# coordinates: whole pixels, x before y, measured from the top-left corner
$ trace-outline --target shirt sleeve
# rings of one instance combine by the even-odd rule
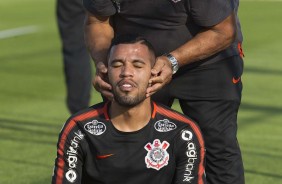
[[[234,0],[188,0],[189,11],[193,20],[197,25],[205,27],[213,26],[221,22],[222,21],[231,14],[235,7],[234,2]]]
[[[69,121],[71,122],[66,123],[61,132],[59,138],[57,146],[57,157],[55,161],[54,174],[53,172],[52,180],[52,184],[80,184],[81,182],[82,173],[83,155],[82,146],[82,142],[84,138],[84,135],[79,129],[74,121]]]
[[[95,15],[102,16],[110,16],[115,14],[116,13],[116,9],[112,1],[110,0],[83,0],[83,5],[87,11],[88,10],[91,13]]]
[[[176,136],[175,141],[174,147],[176,160],[176,169],[173,184],[205,184],[206,182],[204,171],[204,164],[205,152],[203,138],[201,133],[198,128],[195,132],[192,128],[185,128]]]

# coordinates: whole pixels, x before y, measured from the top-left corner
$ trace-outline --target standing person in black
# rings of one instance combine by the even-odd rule
[[[242,157],[237,138],[237,115],[241,100],[242,85],[241,78],[243,70],[243,65],[241,45],[242,39],[237,11],[239,4],[238,0],[83,0],[85,8],[89,11],[86,22],[86,41],[97,70],[94,85],[95,89],[101,92],[103,96],[112,99],[112,87],[106,81],[104,76],[107,72],[105,65],[107,52],[112,38],[116,35],[131,33],[136,33],[140,34],[151,42],[156,50],[158,58],[152,72],[153,77],[149,82],[151,86],[147,88],[147,96],[153,95],[152,99],[171,107],[174,99],[178,99],[183,113],[195,120],[199,125],[203,133],[206,145],[206,173],[208,184],[244,184],[244,173]]]
[[[110,50],[107,64],[108,72],[108,81],[113,87],[113,91],[115,100],[94,105],[71,116],[67,121],[61,131],[58,142],[57,158],[55,164],[52,184],[153,184],[157,183],[164,184],[205,184],[204,165],[205,151],[203,138],[200,130],[196,123],[186,116],[166,107],[151,101],[150,97],[146,97],[146,91],[148,86],[148,82],[151,77],[151,70],[155,62],[156,58],[153,47],[148,41],[141,37],[132,35],[125,35],[114,39]]]
[[[68,109],[72,114],[84,108],[88,107],[90,99],[91,82],[92,80],[91,68],[90,57],[85,45],[84,36],[83,25],[85,17],[85,11],[82,4],[82,0],[57,0],[57,19],[59,30],[60,35],[62,43],[62,51],[63,57],[65,78],[67,90],[67,96],[66,100]]]

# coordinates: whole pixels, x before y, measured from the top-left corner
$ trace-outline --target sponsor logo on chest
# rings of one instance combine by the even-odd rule
[[[145,161],[147,168],[151,168],[157,170],[159,170],[165,166],[168,165],[169,157],[169,155],[167,151],[166,151],[170,144],[166,141],[164,141],[161,143],[159,139],[155,139],[151,145],[151,143],[147,143],[144,148],[148,151],[148,152],[145,158]]]
[[[98,120],[94,120],[91,122],[87,122],[89,123],[85,124],[84,129],[88,132],[93,135],[99,135],[103,134],[106,130],[106,125],[104,123],[100,122],[96,121]]]
[[[160,120],[155,123],[154,126],[155,130],[157,130],[159,132],[168,132],[176,129],[177,127],[174,123],[169,121],[168,119],[163,119],[165,120]]]

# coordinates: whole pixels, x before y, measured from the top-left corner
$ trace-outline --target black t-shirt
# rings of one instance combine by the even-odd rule
[[[204,160],[205,154],[203,138],[199,128],[194,122],[183,115],[165,107],[152,103],[152,115],[151,119],[146,126],[139,130],[134,132],[122,132],[116,129],[112,124],[108,115],[108,104],[101,103],[75,115],[68,120],[61,131],[58,143],[57,158],[55,163],[54,174],[52,180],[52,184],[69,184],[73,183],[78,184],[153,184],[157,183],[164,184],[202,184],[206,183],[204,175]]]
[[[207,27],[215,25],[222,21],[233,11],[237,11],[238,1],[230,0],[83,0],[85,8],[94,15],[107,16],[112,16],[113,26],[116,34],[136,33],[143,36],[151,42],[156,50],[158,56],[171,52],[195,36],[203,27]],[[215,61],[239,54],[237,47],[237,43],[242,41],[240,30],[239,31],[239,38],[227,49],[205,60],[208,61]],[[237,18],[237,22],[239,25],[239,21]]]

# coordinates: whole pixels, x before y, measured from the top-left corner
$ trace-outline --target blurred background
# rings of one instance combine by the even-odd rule
[[[56,143],[61,127],[69,116],[65,103],[66,94],[61,51],[61,47],[55,15],[55,0],[0,0],[0,7],[0,184],[50,184],[56,152]],[[247,184],[257,184],[282,183],[282,134],[282,56],[281,52],[282,44],[282,0],[241,0],[239,12],[244,38],[243,48],[245,53],[245,70],[242,78],[244,86],[242,104],[239,114],[239,121],[238,136],[243,155]],[[96,91],[92,90],[91,104],[101,102],[100,96]],[[179,111],[178,102],[172,107]]]

